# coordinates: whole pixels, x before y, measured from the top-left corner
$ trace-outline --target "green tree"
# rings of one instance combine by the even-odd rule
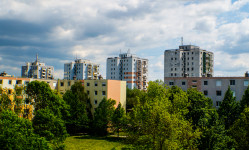
[[[42,137],[45,137],[53,146],[53,148],[58,149],[60,149],[64,147],[63,143],[68,135],[66,129],[65,125],[63,120],[53,114],[53,112],[49,109],[42,109],[38,110],[34,118],[33,119],[34,132]]]
[[[90,109],[91,109],[90,100],[88,97],[87,93],[84,92],[84,88],[80,82],[76,82],[73,86],[72,84],[71,90],[68,90],[63,96],[63,98],[70,107],[69,112],[70,110],[70,116],[66,118],[66,123],[67,131],[72,134],[81,132],[86,132],[89,127],[90,122],[92,119],[92,117]]]
[[[113,114],[112,119],[112,123],[114,128],[114,132],[117,131],[119,137],[119,130],[127,124],[125,112],[124,108],[120,105],[122,104],[120,102],[117,108],[116,108]]]
[[[235,96],[234,98],[233,93],[230,88],[229,86],[228,89],[225,94],[224,98],[218,110],[219,117],[223,120],[225,125],[225,129],[229,129],[229,128],[234,122],[238,117],[239,115],[239,106],[237,102],[236,101]]]
[[[48,108],[54,113],[54,115],[61,117],[65,117],[69,115],[68,108],[69,110],[69,106],[66,103],[59,95],[55,94],[47,83],[43,82],[35,81],[31,81],[27,86],[26,93],[27,93],[29,97],[27,102],[31,102],[34,107],[35,114],[38,110]]]
[[[233,136],[236,141],[236,148],[240,150],[248,150],[249,148],[249,117],[249,107],[248,107],[244,109],[244,110],[241,114],[239,118],[231,128],[230,130],[230,134]]]
[[[146,100],[144,103],[140,103],[138,98],[138,103],[132,110],[129,114],[129,124],[127,128],[128,137],[129,141],[133,143],[137,149],[193,149],[197,149],[197,140],[201,133],[197,130],[193,130],[191,123],[184,119],[183,115],[185,111],[177,111],[181,108],[187,109],[188,104],[186,105],[178,101],[182,98],[184,102],[189,102],[185,98],[186,94],[182,91],[177,89],[174,92],[170,90],[166,90],[163,86],[158,84],[159,83],[151,82],[150,81]]]
[[[244,109],[249,106],[249,85],[246,90],[245,89],[244,94],[240,102],[240,112],[243,112]]]
[[[48,142],[42,137],[40,137],[34,133],[33,129],[32,124],[29,120],[22,118],[18,117],[14,112],[7,110],[5,110],[0,113],[0,146],[2,150],[22,149],[31,150],[37,149],[42,150],[52,149],[51,148]]]
[[[100,103],[98,107],[96,109],[94,113],[93,127],[93,131],[95,135],[103,136],[108,134],[107,129],[111,122],[112,117],[115,109],[114,104],[115,106],[116,101],[112,100],[113,99],[108,99],[108,101],[105,97]]]
[[[128,111],[132,109],[137,103],[137,98],[139,98],[141,102],[142,101],[145,99],[145,91],[137,89],[131,89],[127,88],[126,95],[126,108]]]

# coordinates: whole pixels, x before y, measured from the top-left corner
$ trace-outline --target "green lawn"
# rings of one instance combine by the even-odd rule
[[[78,136],[71,136],[67,138],[65,142],[66,148],[66,150],[115,150],[120,150],[126,145],[122,143],[123,139],[122,138],[114,137],[109,137],[111,136],[105,137],[95,137],[87,135],[80,135]]]

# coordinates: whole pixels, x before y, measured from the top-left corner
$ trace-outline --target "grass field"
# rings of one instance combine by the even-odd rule
[[[65,142],[66,148],[66,150],[120,150],[126,145],[122,143],[123,139],[122,138],[114,137],[109,137],[111,136],[105,137],[95,137],[87,135],[80,135],[78,136],[71,136],[67,138]]]

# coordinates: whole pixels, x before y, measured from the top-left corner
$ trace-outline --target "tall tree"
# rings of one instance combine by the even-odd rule
[[[34,150],[46,150],[51,149],[51,148],[48,142],[42,137],[40,137],[34,133],[33,129],[32,124],[28,119],[21,118],[19,117],[13,112],[9,110],[5,110],[0,113],[0,149],[7,150],[17,149]]]
[[[243,112],[244,109],[249,106],[249,85],[246,90],[245,89],[244,94],[240,102],[240,112]]]
[[[38,110],[34,118],[33,119],[34,132],[42,137],[45,137],[53,146],[53,148],[58,149],[60,149],[64,147],[63,143],[68,135],[67,134],[66,128],[63,120],[60,118],[54,115],[52,111],[50,109],[46,108],[47,109],[42,109]]]
[[[114,128],[114,132],[116,131],[118,134],[119,137],[119,130],[127,124],[125,111],[123,107],[122,107],[120,102],[117,108],[116,108],[113,114],[112,119],[112,123]]]
[[[228,89],[225,94],[224,98],[218,110],[219,117],[223,120],[225,125],[225,129],[229,129],[229,128],[234,122],[238,117],[239,115],[239,106],[237,102],[236,101],[235,96],[234,98],[233,93],[230,88],[229,86]]]
[[[69,106],[66,103],[59,95],[55,94],[47,83],[43,82],[35,81],[31,81],[27,86],[26,93],[27,93],[29,97],[27,102],[31,102],[34,107],[34,112],[36,113],[38,110],[48,108],[54,113],[54,115],[61,117],[65,117],[69,115],[68,108],[69,110]]]
[[[233,136],[236,141],[236,148],[240,150],[248,150],[249,148],[249,107],[248,107],[244,109],[244,110],[241,114],[239,118],[231,128],[230,131],[231,135]]]
[[[127,100],[126,105],[126,107],[127,111],[131,110],[137,103],[137,98],[139,98],[141,102],[142,101],[145,99],[145,91],[144,91],[137,89],[131,89],[127,88],[126,95],[126,102]]]
[[[88,97],[87,93],[84,92],[84,88],[80,82],[76,82],[73,86],[72,84],[71,90],[68,90],[63,96],[63,98],[70,107],[69,112],[70,110],[70,116],[66,118],[66,123],[67,131],[71,134],[82,132],[87,132],[87,130],[89,127],[90,122],[92,119],[92,117],[90,109],[91,109],[90,100]]]
[[[170,93],[169,94],[170,90],[166,90],[163,86],[158,84],[154,82],[149,82],[148,95],[146,101],[143,103],[138,103],[132,110],[129,114],[129,125],[127,128],[128,135],[128,139],[139,149],[195,149],[197,148],[197,140],[201,134],[198,130],[194,131],[192,127],[191,123],[184,119],[182,111],[176,111],[184,107],[185,110],[187,105],[185,105],[179,102],[180,98],[184,98],[186,95],[186,93],[179,91],[176,92],[176,96],[172,95],[174,92]],[[168,98],[171,96],[171,100]],[[186,99],[183,100],[187,101]]]
[[[115,108],[114,106],[116,102],[114,100],[110,99],[107,100],[105,97],[100,103],[99,105],[95,110],[94,115],[93,126],[93,130],[94,134],[98,135],[103,136],[108,134],[107,130],[108,126],[108,123],[110,126],[111,121]]]

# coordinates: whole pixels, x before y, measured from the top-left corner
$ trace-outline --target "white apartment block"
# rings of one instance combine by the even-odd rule
[[[54,67],[52,66],[46,66],[45,63],[41,63],[38,58],[38,55],[36,55],[36,61],[34,62],[28,62],[27,61],[26,66],[22,66],[21,76],[24,77],[28,78],[43,79],[53,79],[54,77],[53,78],[54,71]]]
[[[127,87],[131,89],[135,88],[143,90],[147,90],[148,82],[147,76],[148,78],[148,59],[146,59],[140,58],[133,54],[131,54],[128,52],[129,53],[124,53],[119,55],[119,57],[109,58],[107,58],[107,64],[106,77],[107,79],[116,80],[122,80],[127,82]]]
[[[99,64],[97,64],[93,63],[88,60],[78,59],[77,58],[74,62],[66,63],[64,65],[64,79],[69,80],[82,80],[93,79],[97,79],[99,75]]]
[[[192,45],[181,45],[183,46],[179,46],[179,49],[165,50],[164,55],[164,77],[187,77],[185,76],[194,77],[209,77],[213,76],[213,71],[214,57],[213,53],[202,49],[200,49],[200,47]]]

